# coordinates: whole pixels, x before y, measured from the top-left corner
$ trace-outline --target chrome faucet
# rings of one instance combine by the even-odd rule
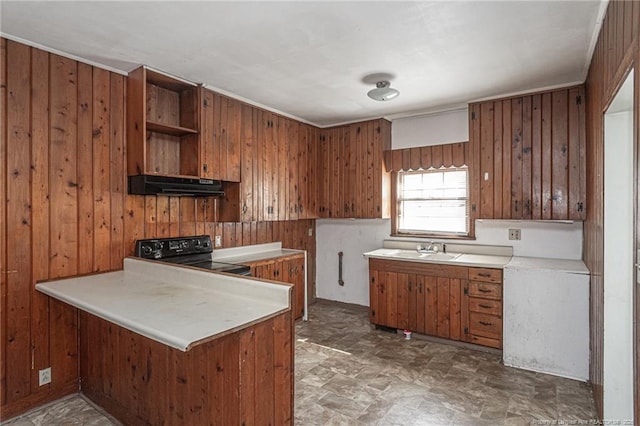
[[[418,244],[417,247],[417,252],[422,253],[437,253],[439,252],[439,248],[438,244],[433,241],[430,241],[427,245],[422,244]]]

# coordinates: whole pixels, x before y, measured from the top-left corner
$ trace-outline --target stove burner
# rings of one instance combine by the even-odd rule
[[[137,240],[135,253],[137,257],[157,260],[168,263],[188,265],[193,267],[215,271],[243,275],[250,275],[250,267],[243,265],[232,264],[214,261],[210,258],[213,248],[210,235],[200,235],[202,236],[169,238]]]

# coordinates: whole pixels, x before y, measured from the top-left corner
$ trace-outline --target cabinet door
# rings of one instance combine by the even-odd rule
[[[370,274],[371,281],[370,285],[373,291],[369,293],[374,295],[371,301],[370,314],[374,324],[397,328],[397,273],[372,270]]]
[[[409,280],[410,274],[402,273],[396,273],[396,284],[397,288],[396,292],[397,296],[396,303],[396,327],[400,329],[409,329],[410,319],[410,315],[409,308],[410,304],[409,299],[410,294],[409,287]]]
[[[202,116],[201,153],[201,173],[202,177],[210,179],[218,179],[219,162],[220,160],[219,153],[215,152],[214,131],[214,111],[216,98],[214,93],[207,90],[203,90],[202,99]]]
[[[235,99],[225,97],[226,103],[226,120],[223,124],[225,132],[225,137],[222,141],[222,180],[234,182],[240,182],[241,154],[242,120],[243,122],[242,111],[242,103]]]
[[[241,136],[241,148],[240,195],[239,205],[241,222],[249,222],[257,220],[256,207],[257,198],[255,195],[257,175],[256,171],[258,159],[256,153],[256,115],[255,108],[247,104],[242,104],[242,108],[241,115],[242,119]]]
[[[586,182],[584,86],[570,88],[507,99],[494,100],[470,105],[470,139],[475,161],[472,168],[472,185],[477,193],[474,202],[479,218],[524,219],[585,219]]]
[[[317,154],[318,136],[317,129],[305,124],[300,124],[299,145],[300,160],[298,166],[299,203],[298,214],[299,219],[317,218],[316,203],[318,191],[317,182]]]
[[[299,259],[292,259],[283,264],[282,273],[287,276],[286,279],[283,275],[282,281],[289,283],[294,285],[294,291],[293,295],[294,299],[292,305],[292,311],[293,309],[295,319],[302,317],[304,310],[304,279],[305,275],[304,266],[304,258]]]
[[[463,298],[464,284],[465,280],[442,277],[423,276],[420,283],[423,289],[422,297],[419,303],[423,309],[424,315],[420,312],[420,318],[424,318],[424,333],[435,336],[455,340],[462,340],[462,325],[461,310]],[[417,321],[418,326],[422,329],[422,324]]]
[[[301,152],[300,135],[301,130],[299,124],[291,120],[288,120],[287,127],[287,138],[286,142],[288,149],[288,158],[281,160],[287,164],[288,174],[287,184],[288,186],[288,199],[286,204],[288,217],[288,220],[296,220],[300,218],[300,209],[301,201],[300,186],[299,165],[302,158]]]
[[[330,191],[330,166],[329,131],[323,129],[319,131],[317,160],[318,168],[318,180],[317,184],[318,190],[318,216],[321,218],[326,218],[330,217],[329,195]]]

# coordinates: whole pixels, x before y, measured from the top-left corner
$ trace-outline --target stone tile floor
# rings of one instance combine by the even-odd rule
[[[310,322],[296,324],[296,370],[295,425],[489,425],[566,424],[586,424],[596,416],[590,388],[584,383],[502,366],[498,355],[418,339],[406,340],[394,333],[372,330],[369,324],[366,309],[332,302],[320,301],[310,307]],[[80,396],[76,395],[35,410],[5,424],[13,426],[52,425],[112,425],[117,423],[103,415]]]

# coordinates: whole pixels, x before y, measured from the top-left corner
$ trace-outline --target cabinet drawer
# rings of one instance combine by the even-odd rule
[[[471,281],[469,284],[469,295],[472,297],[476,297],[489,299],[502,300],[502,285],[498,284],[482,282]]]
[[[502,336],[502,322],[501,318],[495,316],[472,312],[471,311],[469,321],[469,330],[471,335],[476,335],[500,340]]]
[[[498,269],[478,268],[469,268],[469,280],[476,281],[495,283],[502,283],[502,270]]]
[[[500,349],[502,348],[502,344],[501,341],[502,340],[483,337],[481,336],[471,335],[470,342],[479,345],[491,347],[495,348]]]
[[[501,317],[502,317],[502,302],[495,300],[490,300],[472,297],[469,300],[469,311],[474,312]]]

